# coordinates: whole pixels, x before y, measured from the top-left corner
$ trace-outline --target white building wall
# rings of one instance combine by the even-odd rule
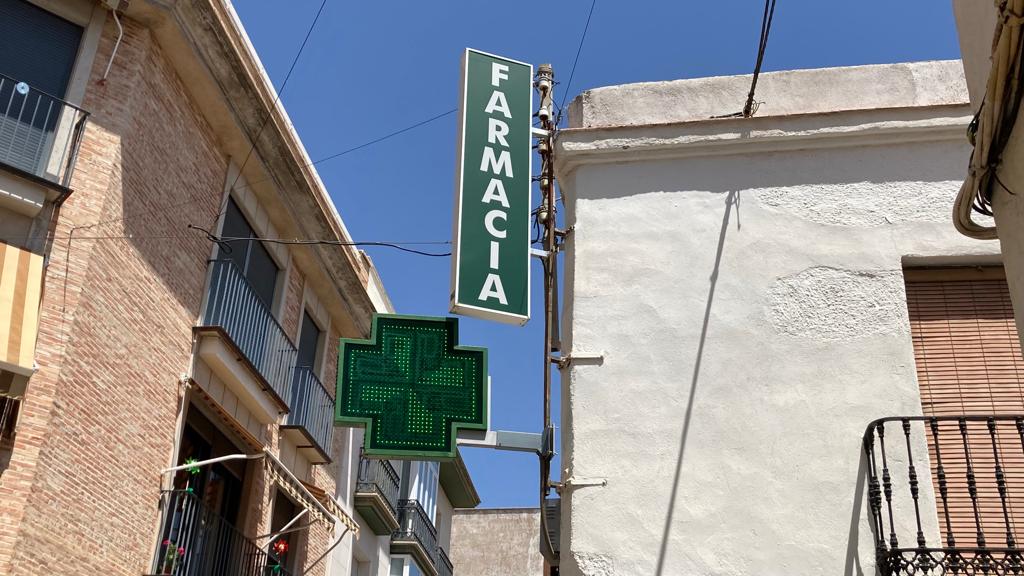
[[[873,537],[868,524],[861,445],[866,424],[877,417],[921,414],[902,276],[903,264],[982,263],[998,259],[996,243],[971,241],[955,233],[949,216],[968,153],[963,131],[971,116],[959,61],[762,74],[758,94],[771,94],[755,119],[706,119],[740,109],[750,81],[747,76],[606,88],[586,93],[574,103],[573,118],[588,128],[564,131],[558,141],[558,170],[572,232],[567,244],[563,354],[604,356],[602,361],[579,361],[563,374],[563,476],[562,575],[806,575],[874,573]],[[924,527],[931,542],[938,536],[931,482],[922,474]],[[909,529],[913,512],[906,494],[897,523]],[[812,115],[782,102],[815,99]],[[715,97],[693,97],[712,86]],[[892,475],[907,478],[899,463]]]

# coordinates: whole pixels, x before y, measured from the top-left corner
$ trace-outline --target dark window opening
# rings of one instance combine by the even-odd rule
[[[281,568],[293,573],[298,562],[299,550],[301,543],[301,531],[293,531],[274,537],[268,544],[268,553],[271,559],[270,564],[280,563]],[[275,534],[283,529],[288,523],[294,519],[301,509],[279,489],[275,497],[272,514],[271,534]],[[290,529],[301,526],[302,518],[288,528]]]
[[[262,303],[272,311],[279,269],[262,242],[249,240],[232,240],[226,242],[219,249],[220,257],[231,260],[243,274]],[[229,198],[222,228],[222,236],[226,238],[259,238],[233,198]]]
[[[0,140],[1,162],[36,175],[49,156],[48,152],[53,143],[55,133],[65,111],[63,102],[77,57],[83,29],[76,25],[24,0],[0,0]]]

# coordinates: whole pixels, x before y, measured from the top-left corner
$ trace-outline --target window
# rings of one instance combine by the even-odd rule
[[[435,521],[436,512],[439,466],[439,462],[416,462],[417,466],[416,483],[414,487],[414,492],[415,498],[429,517],[432,523]]]
[[[0,0],[0,149],[3,153],[0,160],[16,168],[32,173],[38,173],[41,164],[48,159],[48,152],[63,111],[63,105],[59,100],[64,98],[74,66],[83,32],[82,28],[24,0]]]
[[[83,31],[80,27],[24,0],[0,0],[0,74],[19,82],[25,82],[31,88],[60,98],[64,97],[76,58]],[[11,94],[11,87],[5,86],[2,102],[6,103]]]
[[[308,312],[303,312],[303,316],[300,330],[297,361],[297,367],[310,369],[316,374],[318,351],[320,346],[321,336],[321,331]]]
[[[271,566],[277,561],[281,567],[290,572],[294,571],[297,565],[298,547],[301,543],[300,532],[290,532],[278,536],[267,544],[267,552],[271,559]],[[271,533],[276,533],[284,529],[284,527],[296,517],[300,510],[298,506],[294,503],[282,492],[278,490],[274,502],[272,514]]]
[[[312,397],[313,390],[307,387],[314,384],[310,375],[318,377],[317,360],[321,337],[321,331],[307,311],[303,312],[296,363],[296,367],[294,371],[292,389],[292,411],[296,414],[310,414],[309,409],[306,405]]]
[[[907,301],[922,408],[924,416],[991,415],[1010,415],[1024,412],[1024,364],[1008,288],[1002,268],[905,270]],[[976,529],[964,464],[967,460],[966,448],[978,473],[976,490],[982,502],[995,502],[995,506],[983,506],[977,511],[985,534],[1000,534],[1004,526],[995,479],[992,439],[977,426],[970,426],[965,438],[958,433],[956,422],[949,422],[943,430],[927,437],[932,466],[936,461],[936,447],[940,450],[948,480],[948,512],[953,533],[958,543],[975,541]],[[1024,469],[1024,455],[1020,451],[1020,440],[1014,429],[1008,436],[1001,431],[994,437],[1007,478],[1011,522],[1019,523],[1024,502],[1024,478],[1013,472]],[[933,468],[932,482],[937,482]],[[934,493],[941,493],[937,484]]]
[[[247,240],[232,240],[219,248],[220,257],[231,260],[243,274],[258,297],[267,308],[272,310],[275,296],[279,269],[262,242]],[[233,198],[229,198],[222,228],[222,236],[230,238],[259,238]]]
[[[982,269],[952,269],[906,270],[907,301],[924,415],[997,414],[1024,413],[1024,365],[1007,284],[1001,267]]]
[[[389,576],[423,576],[423,572],[419,568],[416,563],[411,557],[401,556],[393,556],[391,560],[391,564],[389,572]]]

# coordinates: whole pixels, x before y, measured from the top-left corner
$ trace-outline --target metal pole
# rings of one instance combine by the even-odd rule
[[[216,463],[225,461],[243,459],[257,459],[265,457],[268,453],[247,454],[234,454],[181,465],[165,469],[161,471],[162,475],[172,472],[205,466]]]
[[[554,277],[557,265],[556,210],[553,186],[552,139],[556,127],[552,120],[553,67],[549,64],[542,64],[537,67],[534,85],[540,96],[540,105],[537,114],[542,130],[547,134],[538,140],[538,149],[542,162],[539,186],[542,196],[541,206],[536,217],[544,227],[543,244],[546,253],[541,259],[544,269],[544,311],[543,399],[544,438],[552,439],[551,396],[552,379],[551,374],[551,364],[555,359],[552,355],[554,300]],[[552,562],[557,561],[547,525],[546,501],[550,486],[550,467],[553,454],[550,441],[545,443],[540,454],[540,518],[542,543],[541,550],[545,558]]]

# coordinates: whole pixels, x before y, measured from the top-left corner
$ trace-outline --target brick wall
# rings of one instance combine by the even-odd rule
[[[293,260],[288,265],[289,269],[284,293],[285,297],[281,321],[282,327],[297,347],[299,343],[299,329],[302,311],[304,278]]]
[[[170,463],[182,392],[178,377],[188,371],[192,346],[191,329],[199,314],[211,244],[186,225],[209,226],[218,211],[228,164],[212,133],[146,27],[125,18],[125,35],[105,85],[98,84],[117,34],[112,20],[105,25],[83,106],[92,114],[81,148],[70,197],[61,210],[45,281],[37,359],[39,371],[32,379],[23,406],[15,447],[8,466],[0,471],[0,575],[95,573],[138,576],[150,569],[158,521],[159,471]],[[268,532],[274,489],[265,479],[261,462],[249,463],[248,508],[242,529],[249,535]],[[290,337],[297,339],[305,279],[292,260],[284,293],[281,322]],[[306,564],[323,554],[332,538],[319,524],[307,534]],[[327,386],[333,396],[339,334],[332,332],[326,342]],[[314,466],[310,480],[331,494],[336,490],[333,466]],[[270,450],[279,452],[279,429],[271,425],[266,437]],[[325,574],[326,560],[310,573]],[[336,441],[333,458],[340,458]]]
[[[10,466],[0,474],[0,574],[68,574],[95,573],[137,576],[148,569],[155,537],[160,469],[169,464],[179,400],[178,376],[188,370],[191,348],[190,330],[199,312],[210,245],[185,228],[190,221],[206,226],[216,212],[227,166],[210,129],[185,96],[185,90],[146,29],[127,19],[125,36],[105,86],[95,83],[108,59],[116,32],[112,21],[107,20],[83,106],[93,114],[83,142],[72,188],[75,192],[62,208],[56,231],[58,238],[73,234],[77,241],[55,240],[46,276],[37,360],[40,369],[29,385]],[[131,234],[132,239],[87,239]]]

